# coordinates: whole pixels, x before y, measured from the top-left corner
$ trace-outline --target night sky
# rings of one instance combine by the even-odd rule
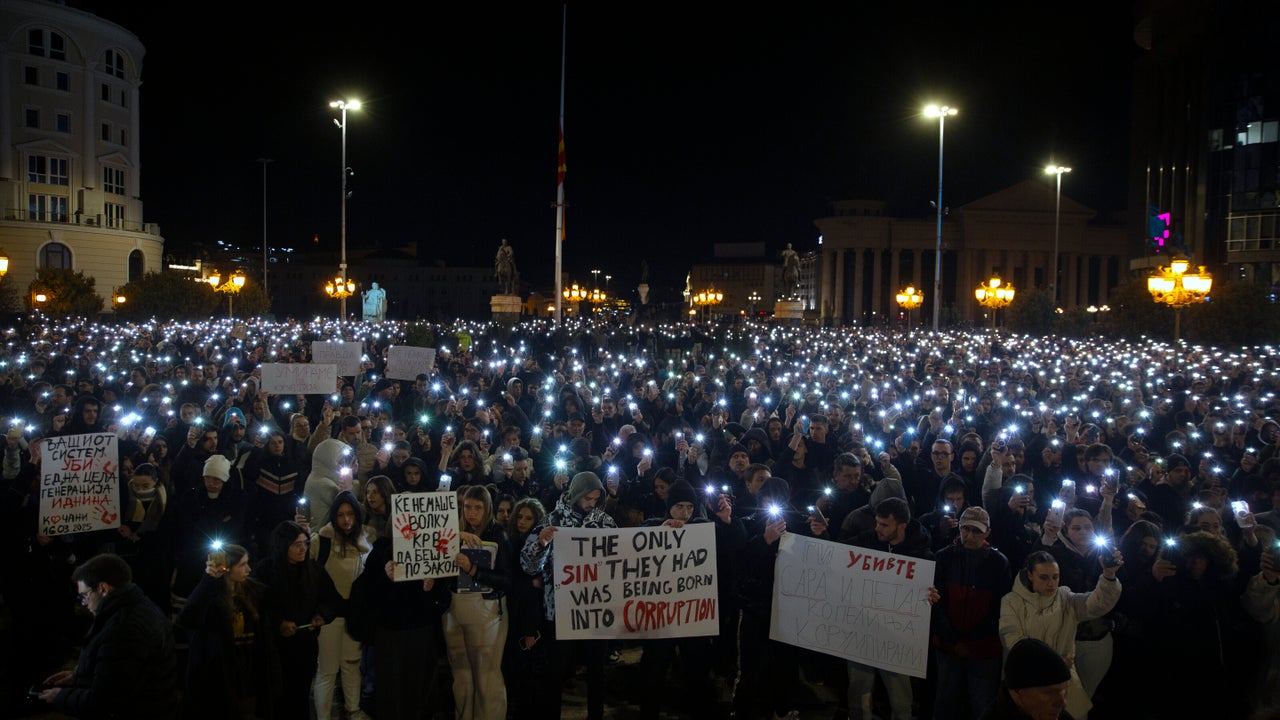
[[[743,5],[701,9],[590,3],[569,7],[566,112],[567,279],[588,280],[594,266],[633,288],[641,257],[654,269],[651,282],[681,284],[690,263],[709,261],[713,242],[763,242],[774,255],[789,241],[801,251],[817,248],[816,218],[828,214],[832,199],[882,198],[898,216],[931,216],[937,181],[937,123],[919,116],[922,106],[937,99],[961,109],[947,124],[945,200],[951,208],[1035,176],[1051,158],[1073,167],[1063,193],[1104,212],[1124,209],[1127,176],[1133,20],[1128,3],[1104,1],[1062,8],[1039,4],[913,3],[900,8],[746,10]],[[71,2],[133,31],[147,47],[141,89],[143,186],[146,220],[159,223],[173,253],[220,240],[262,247],[262,166],[254,159],[268,156],[268,232],[271,245],[337,251],[341,137],[327,103],[342,96],[361,99],[366,108],[348,119],[348,163],[356,172],[348,212],[348,249],[419,244],[421,257],[454,265],[489,265],[501,237],[509,238],[525,280],[549,284],[553,278],[556,127],[560,104],[561,5],[537,3],[441,10],[430,4],[410,16],[403,6],[351,4],[288,14],[256,4]]]

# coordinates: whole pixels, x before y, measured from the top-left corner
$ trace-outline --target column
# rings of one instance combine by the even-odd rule
[[[890,284],[889,292],[891,300],[902,287],[901,278],[901,251],[898,249],[890,249],[892,254],[891,259]],[[896,311],[895,303],[891,302],[888,305]]]
[[[915,250],[913,260],[913,286],[918,290],[923,292],[922,283],[922,267],[923,251],[919,250]]]
[[[821,255],[821,277],[819,295],[819,306],[820,316],[824,321],[829,319],[833,313],[833,274],[835,270],[834,266],[836,251],[832,249],[824,249]]]
[[[882,312],[881,302],[883,275],[881,270],[883,259],[883,250],[877,248],[872,251],[873,262],[871,266],[872,274],[872,290],[871,311],[874,313]]]
[[[854,251],[854,269],[852,273],[851,292],[853,296],[852,317],[861,320],[863,312],[863,301],[862,284],[865,276],[866,256],[867,251],[863,248],[859,248]]]
[[[834,254],[834,281],[835,287],[833,311],[833,321],[835,325],[842,325],[844,321],[844,314],[843,310],[845,290],[845,249],[837,249]]]

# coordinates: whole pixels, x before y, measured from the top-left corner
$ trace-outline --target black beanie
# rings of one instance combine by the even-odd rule
[[[1014,645],[1007,657],[1005,668],[1006,685],[1010,689],[1021,689],[1056,685],[1071,680],[1070,671],[1061,655],[1043,641],[1033,638],[1025,638]]]
[[[672,508],[676,504],[680,502],[687,502],[692,504],[696,508],[698,504],[698,500],[697,495],[691,484],[686,481],[682,480],[671,485],[668,492],[667,505],[668,509]]]

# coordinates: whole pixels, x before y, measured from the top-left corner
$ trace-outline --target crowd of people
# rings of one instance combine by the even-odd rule
[[[0,407],[10,421],[3,461],[5,532],[20,561],[0,576],[10,638],[5,685],[77,717],[288,718],[549,718],[560,717],[564,681],[585,668],[588,718],[599,720],[611,704],[638,703],[641,716],[795,717],[804,684],[826,685],[838,700],[818,713],[853,718],[1246,717],[1280,712],[1280,375],[1273,347],[1238,350],[1017,336],[742,326],[707,335],[689,327],[612,326],[602,323],[432,326],[436,362],[409,379],[384,376],[388,347],[405,341],[405,324],[250,322],[17,325],[0,351]],[[625,641],[557,639],[554,558],[557,529],[714,524],[720,631],[716,636],[641,641],[641,681],[620,694],[604,677]],[[917,678],[770,640],[775,558],[786,532],[934,561],[928,676]],[[51,537],[39,534],[43,438],[99,431],[119,436],[120,528]],[[392,496],[445,489],[459,493],[458,577],[406,582],[392,551]],[[325,340],[363,342],[360,374],[338,378],[331,394],[275,395],[262,389],[261,363],[310,362],[311,343]]]

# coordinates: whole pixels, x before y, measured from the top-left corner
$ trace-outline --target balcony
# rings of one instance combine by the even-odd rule
[[[76,225],[85,227],[100,228],[152,235],[160,235],[159,226],[154,223],[126,220],[109,220],[104,214],[77,214],[69,213],[65,215],[54,213],[45,213],[41,216],[33,214],[26,209],[6,208],[3,217],[4,221],[12,221],[56,225]]]

